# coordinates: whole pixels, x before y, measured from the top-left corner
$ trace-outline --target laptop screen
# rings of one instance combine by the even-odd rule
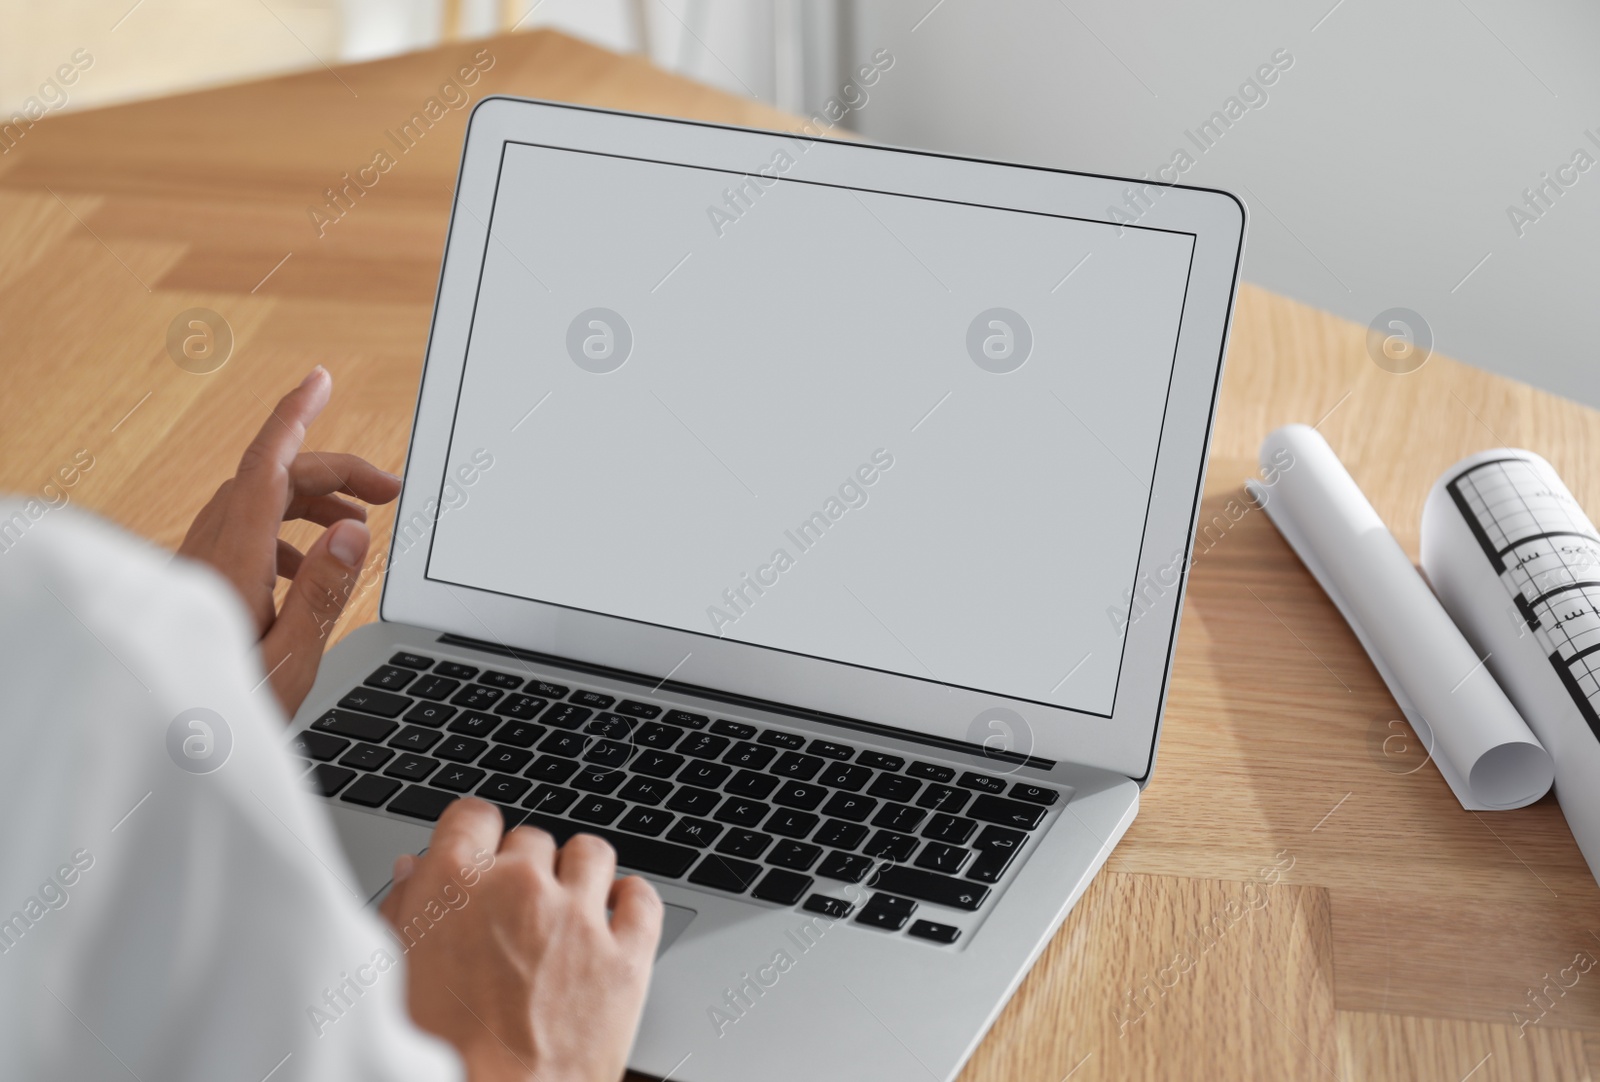
[[[741,173],[513,142],[504,145],[426,573],[428,579],[1103,716],[1112,715],[1193,250],[1192,234],[857,189],[784,177],[806,144],[774,139],[772,156]]]

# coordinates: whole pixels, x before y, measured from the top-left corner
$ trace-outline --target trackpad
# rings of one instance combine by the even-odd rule
[[[427,847],[432,832],[429,826],[405,822],[335,805],[328,809],[341,847],[358,882],[349,886],[367,904],[377,902],[390,884],[395,858],[404,853],[419,853]]]

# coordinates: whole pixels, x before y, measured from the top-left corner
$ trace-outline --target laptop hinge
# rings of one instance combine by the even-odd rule
[[[452,633],[442,633],[437,640],[442,643],[559,667],[649,688],[651,692],[671,692],[810,721],[974,755],[998,762],[1050,771],[1057,761],[1036,756],[999,750],[971,742],[918,733],[905,729],[851,718],[672,680],[663,681],[629,671],[483,641]]]

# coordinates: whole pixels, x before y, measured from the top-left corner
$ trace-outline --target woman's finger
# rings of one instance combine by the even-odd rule
[[[319,365],[293,390],[281,398],[243,454],[232,487],[228,517],[223,527],[225,549],[246,553],[255,546],[277,536],[290,495],[289,469],[303,444],[307,428],[326,405],[331,393],[331,376]]]
[[[262,659],[271,676],[273,690],[291,718],[311,688],[331,632],[357,584],[371,539],[365,524],[347,520],[328,528],[306,552],[276,618],[261,641]]]
[[[284,520],[303,519],[319,525],[330,526],[339,521],[350,519],[365,522],[367,518],[367,511],[365,507],[332,495],[323,495],[304,500],[292,500]]]
[[[279,578],[293,579],[298,573],[304,556],[298,549],[282,538],[278,538],[276,542],[276,570]]]
[[[392,501],[400,491],[401,480],[357,455],[326,452],[304,452],[297,455],[290,468],[293,496],[291,502],[336,492],[351,496],[370,504],[382,504]]]

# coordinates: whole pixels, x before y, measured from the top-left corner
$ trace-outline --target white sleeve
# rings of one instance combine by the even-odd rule
[[[215,573],[144,545],[85,515],[36,503],[0,503],[0,835],[0,1078],[191,1080],[457,1080],[462,1069],[451,1048],[415,1029],[405,1011],[404,954],[399,944],[345,884],[354,882],[316,800],[299,788],[281,711],[269,693],[243,607]],[[212,734],[174,719],[198,709]]]

